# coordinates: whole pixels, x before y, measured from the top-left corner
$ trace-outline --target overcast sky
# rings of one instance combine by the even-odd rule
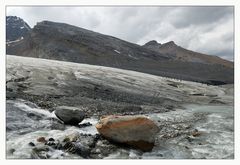
[[[233,7],[160,7],[154,6],[156,7],[7,7],[7,15],[12,15],[21,17],[32,27],[38,22],[45,20],[68,23],[74,25],[105,34],[111,35],[131,42],[136,43],[141,45],[151,40],[155,40],[162,43],[173,41],[178,45],[191,50],[212,55],[216,55],[229,60],[233,60],[233,50],[234,35],[233,20],[234,12]]]

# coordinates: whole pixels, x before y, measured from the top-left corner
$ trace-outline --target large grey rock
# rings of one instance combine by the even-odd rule
[[[66,124],[74,125],[78,125],[78,123],[79,123],[84,119],[85,115],[85,113],[81,110],[75,107],[62,106],[58,106],[60,107],[57,107],[55,111],[55,115]]]

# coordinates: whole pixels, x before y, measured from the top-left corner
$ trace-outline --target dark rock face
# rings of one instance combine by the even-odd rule
[[[79,123],[84,119],[85,115],[86,114],[82,111],[76,108],[72,107],[60,106],[61,107],[57,107],[55,111],[55,115],[66,124],[73,125],[78,125],[78,123]]]
[[[44,21],[37,24],[27,36],[22,40],[16,43],[7,44],[7,54],[57,60],[105,66],[131,70],[167,77],[211,84],[217,84],[215,82],[222,82],[220,84],[233,83],[233,63],[220,58],[201,54],[184,49],[178,46],[172,41],[164,44],[160,44],[155,41],[151,41],[143,46],[127,42],[114,37],[105,35],[77,27],[62,23]]]
[[[23,38],[21,37],[24,37],[29,33],[31,29],[29,25],[22,19],[18,17],[14,16],[7,16],[6,19],[6,41],[8,41],[6,42],[13,41]]]
[[[151,40],[153,41],[150,41],[143,45],[143,47],[147,48],[154,51],[158,51],[161,46],[162,45],[155,40]]]

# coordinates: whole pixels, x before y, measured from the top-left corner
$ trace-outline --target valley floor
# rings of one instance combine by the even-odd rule
[[[64,158],[69,159],[80,158],[104,159],[102,158],[119,159],[199,159],[230,159],[234,158],[234,130],[233,85],[217,86],[207,85],[193,82],[176,80],[137,72],[106,67],[49,60],[32,58],[12,56],[7,55],[7,78],[6,82],[7,92],[6,127],[7,135],[6,139],[7,147],[7,158]],[[113,114],[126,115],[143,114],[147,116],[151,119],[159,126],[160,130],[156,138],[156,142],[155,146],[151,152],[144,152],[127,147],[112,143],[99,136],[94,126],[102,115],[111,115]],[[81,109],[88,115],[81,124],[89,123],[83,127],[63,125],[55,116],[54,111],[57,106],[67,106],[76,107]],[[62,143],[65,137],[73,134],[77,134],[81,137],[82,143],[89,150],[78,152],[72,152],[72,148]],[[56,144],[62,145],[63,147],[53,147],[49,144],[44,146],[36,140],[40,137],[53,138]],[[33,147],[38,148],[33,151]]]

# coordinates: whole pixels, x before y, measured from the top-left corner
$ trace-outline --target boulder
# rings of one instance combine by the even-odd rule
[[[119,143],[123,143],[134,147],[139,149],[143,151],[151,151],[154,145],[155,141],[155,135],[159,132],[159,128],[158,127],[153,121],[148,118],[144,116],[136,115],[138,116],[116,116],[110,115],[112,116],[107,116],[100,119],[99,123],[96,124],[96,127],[99,133],[107,139],[111,141]]]
[[[37,138],[37,141],[42,143],[46,143],[48,141],[44,138],[46,137],[41,137]]]
[[[85,113],[81,110],[75,107],[60,106],[55,109],[55,115],[66,124],[73,125],[77,125],[84,119],[85,115]]]

